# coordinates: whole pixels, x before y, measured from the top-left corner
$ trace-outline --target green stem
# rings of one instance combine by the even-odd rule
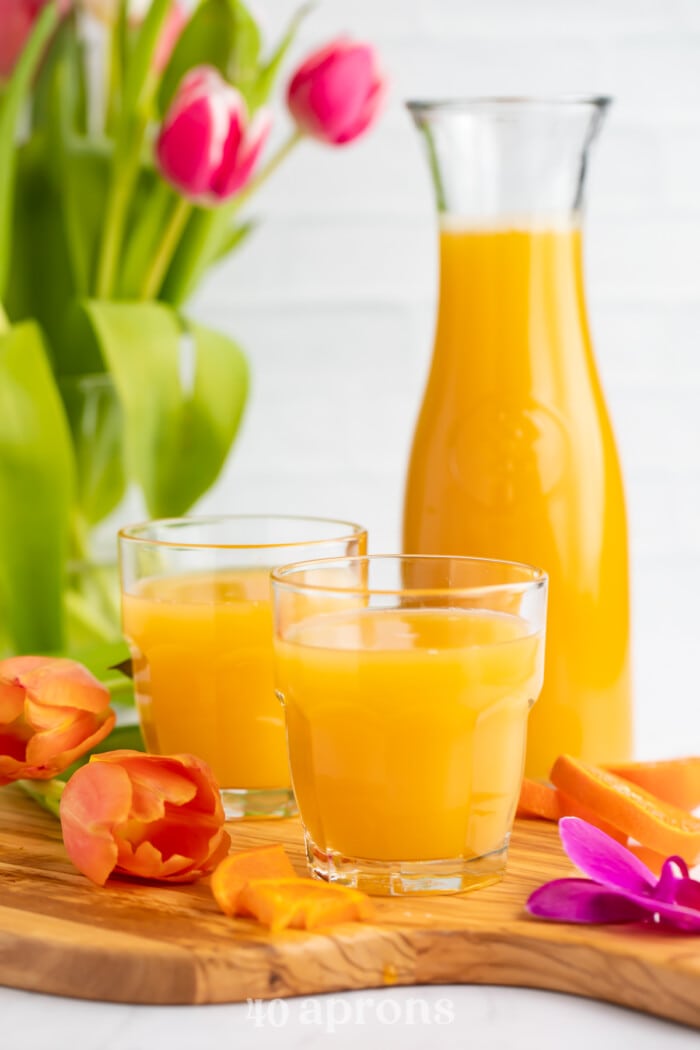
[[[0,336],[10,330],[10,323],[6,313],[1,303],[0,306]]]
[[[172,212],[159,247],[149,268],[142,286],[139,298],[143,301],[157,298],[166,275],[193,209],[192,203],[186,197],[179,197]]]
[[[232,210],[238,211],[271,176],[286,159],[302,139],[304,137],[300,131],[295,130],[252,179],[232,203]]]
[[[56,818],[60,818],[60,800],[65,786],[63,782],[53,779],[47,781],[25,780],[20,780],[15,783],[32,799]]]
[[[109,298],[113,295],[127,220],[139,172],[142,148],[158,78],[154,73],[152,59],[173,0],[154,0],[140,28],[138,38],[124,77],[122,109],[116,134],[109,190],[107,198],[104,230],[99,253],[95,286],[95,293],[98,298]]]
[[[0,298],[4,298],[11,266],[13,213],[17,160],[16,133],[25,99],[29,94],[33,78],[47,44],[58,22],[58,4],[52,3],[45,7],[34,24],[33,30],[22,50],[6,89],[0,97]],[[5,22],[10,16],[3,13],[1,33],[6,33]]]
[[[115,167],[106,207],[106,217],[99,257],[95,287],[96,297],[107,299],[112,296],[116,277],[116,273],[124,235],[124,229],[134,186],[138,172],[142,133],[135,131],[128,155]],[[116,174],[118,168],[120,173]]]
[[[180,306],[192,292],[208,266],[219,256],[220,246],[229,228],[230,220],[250,198],[278,168],[303,137],[296,130],[281,146],[241,193],[226,204],[211,209],[195,208],[183,236],[182,250],[176,253],[172,265],[166,273],[159,289],[159,297],[173,306]]]
[[[106,77],[107,87],[107,93],[104,123],[106,132],[110,134],[118,125],[118,120],[123,104],[124,79],[128,50],[128,0],[119,0],[117,14],[111,29],[108,63],[108,69]]]

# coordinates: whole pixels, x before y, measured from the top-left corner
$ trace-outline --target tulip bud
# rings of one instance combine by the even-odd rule
[[[267,111],[261,109],[249,123],[246,102],[238,90],[226,82],[213,67],[200,66],[190,71],[182,81],[163,124],[156,145],[156,151],[161,174],[182,193],[193,200],[211,204],[227,199],[242,189],[250,178],[269,131],[271,120]]]
[[[191,755],[164,757],[122,750],[92,756],[90,762],[76,771],[66,786],[61,799],[60,814],[64,844],[69,857],[79,870],[98,885],[103,885],[112,873],[122,873],[143,878],[176,882],[192,881],[216,867],[229,851],[230,837],[223,828],[225,817],[218,788],[208,765]]]
[[[371,46],[339,39],[309,56],[295,73],[289,85],[287,99],[290,112],[301,132],[333,145],[339,145],[351,142],[363,133],[376,117],[385,92],[385,81],[378,67],[376,54]]]
[[[109,706],[109,691],[81,665],[71,660],[24,655],[0,661],[0,785],[19,779],[49,779],[61,772],[106,737],[114,726],[115,716]]]

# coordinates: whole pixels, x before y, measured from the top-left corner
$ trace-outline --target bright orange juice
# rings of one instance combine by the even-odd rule
[[[541,566],[550,576],[546,675],[541,698],[529,719],[527,775],[546,777],[557,754],[566,752],[600,762],[618,761],[630,756],[631,740],[627,531],[623,491],[616,448],[593,357],[584,303],[580,228],[562,227],[473,230],[446,227],[441,234],[441,286],[434,359],[415,438],[407,485],[404,532],[404,551],[511,559]]]
[[[285,701],[292,781],[304,824],[316,847],[357,859],[405,861],[479,857],[504,848],[514,815],[522,772],[528,707],[539,693],[543,670],[544,638],[519,617],[509,614],[459,609],[357,609],[303,619],[275,643],[277,686]]]
[[[141,580],[135,593],[123,594],[123,627],[134,658],[136,697],[147,750],[162,754],[192,752],[209,763],[221,788],[284,788],[290,785],[282,709],[274,693],[272,638],[273,634],[269,571],[257,569],[186,574]]]

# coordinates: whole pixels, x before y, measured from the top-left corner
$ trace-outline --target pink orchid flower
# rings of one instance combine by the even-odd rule
[[[646,922],[690,932],[700,933],[700,882],[691,878],[685,861],[678,856],[665,859],[659,879],[629,850],[606,834],[580,818],[564,816],[558,824],[564,851],[587,878],[568,878],[553,880],[532,893],[525,906],[532,915],[565,922],[602,924],[611,923]]]
[[[49,779],[57,775],[106,737],[114,726],[115,716],[109,706],[110,692],[81,665],[72,660],[34,656],[20,656],[0,661],[0,786],[19,779]]]
[[[375,51],[371,46],[341,38],[310,55],[295,73],[289,85],[287,99],[290,112],[301,132],[332,145],[346,144],[360,136],[376,118],[386,90],[385,80],[379,69]]]
[[[260,109],[250,122],[245,101],[239,90],[226,82],[214,67],[200,66],[191,70],[183,79],[163,124],[156,145],[156,153],[161,174],[184,195],[198,202],[214,204],[230,198],[244,187],[250,178],[267,137],[272,122],[268,111]]]
[[[65,848],[74,865],[96,884],[103,885],[112,873],[121,873],[142,878],[174,882],[193,881],[214,868],[228,853],[231,839],[223,827],[225,818],[218,787],[208,765],[191,755],[163,757],[125,749],[92,756],[91,760],[74,773],[63,791],[60,804],[60,817]]]

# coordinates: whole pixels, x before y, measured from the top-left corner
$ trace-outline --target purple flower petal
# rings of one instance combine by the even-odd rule
[[[574,923],[620,923],[644,921],[650,917],[647,909],[630,901],[622,894],[606,889],[587,879],[566,878],[551,881],[532,893],[525,905],[531,914],[539,917]]]
[[[547,884],[532,894],[526,905],[532,915],[572,922],[609,923],[646,921],[691,932],[700,932],[700,883],[689,877],[686,863],[679,857],[668,858],[665,862],[659,879],[633,854],[603,832],[579,818],[565,817],[559,823],[561,839],[568,856],[590,879],[560,879]]]
[[[679,903],[673,904],[658,902],[654,913],[658,918],[662,926],[668,927],[670,926],[687,932],[700,933],[700,910],[685,906]]]
[[[585,875],[604,886],[627,894],[631,892],[638,896],[651,895],[658,881],[648,867],[625,847],[597,828],[578,817],[563,817],[559,822],[559,830],[564,850],[572,861]]]
[[[700,882],[691,878],[683,879],[677,890],[676,903],[684,907],[696,910],[700,913]]]
[[[684,881],[690,879],[687,865],[682,858],[674,856],[666,859],[663,864],[661,874],[653,893],[655,899],[675,904],[680,889]]]

